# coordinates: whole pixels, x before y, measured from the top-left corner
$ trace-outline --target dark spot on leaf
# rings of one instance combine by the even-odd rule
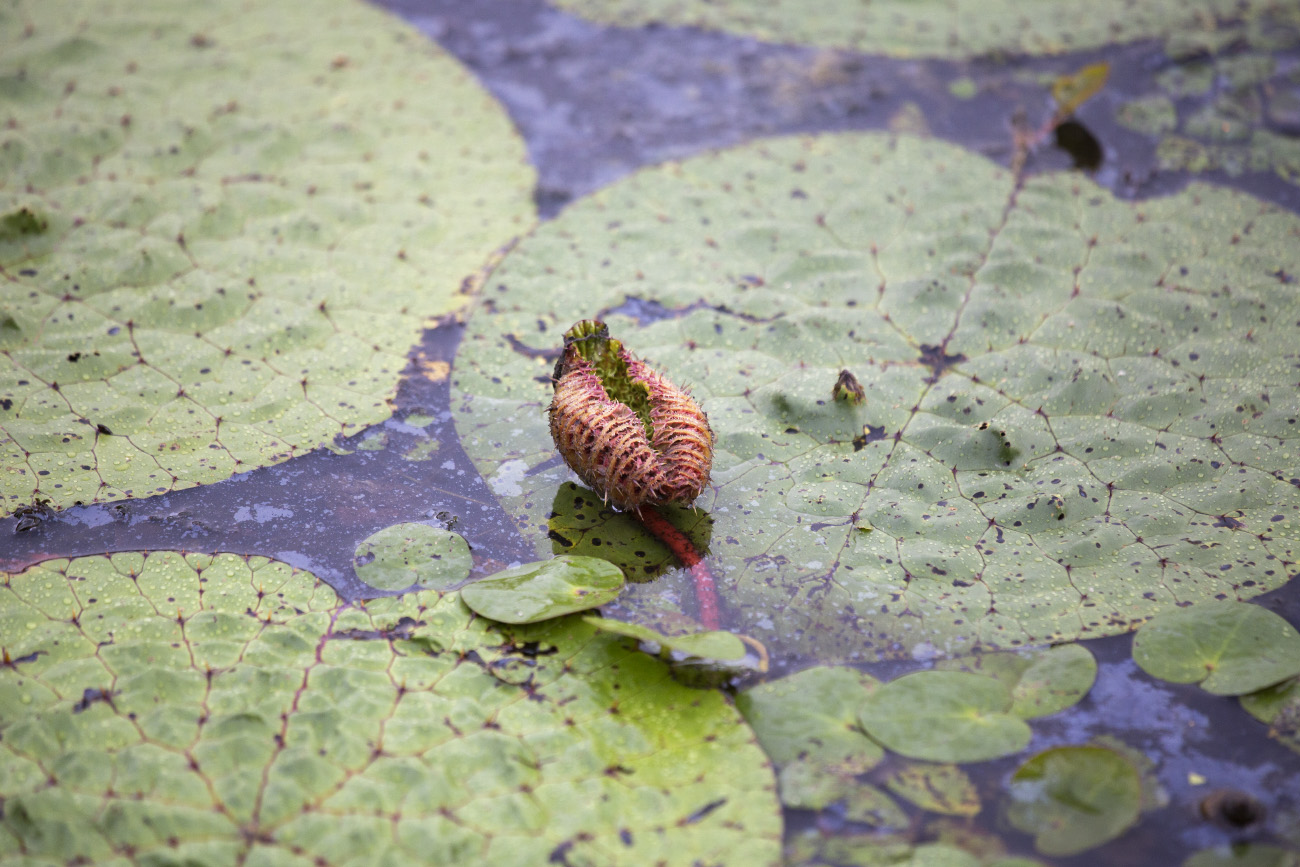
[[[959,353],[950,355],[943,352],[943,345],[921,344],[920,349],[919,363],[931,369],[931,375],[926,381],[933,384],[952,366],[967,360],[966,355]]]

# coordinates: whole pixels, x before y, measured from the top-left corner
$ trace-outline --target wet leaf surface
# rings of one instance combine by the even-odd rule
[[[919,671],[894,680],[872,691],[859,709],[859,722],[869,735],[891,750],[905,756],[939,762],[975,762],[1012,754],[1024,748],[1030,741],[1030,730],[1023,720],[1009,712],[1012,702],[1010,688],[992,677],[956,671]]]
[[[1100,747],[1062,747],[1038,754],[1020,766],[1011,779],[1008,818],[1016,828],[1034,834],[1037,849],[1045,855],[1073,855],[1096,847],[1120,834],[1137,820],[1142,796],[1138,772],[1130,763],[1116,752]]]
[[[1240,695],[1254,692],[1300,674],[1300,633],[1280,616],[1257,605],[1227,602],[1206,602],[1191,607],[1164,613],[1139,629],[1133,644],[1134,661],[1151,675],[1177,683],[1197,682],[1209,692],[1220,695]]]
[[[777,864],[781,827],[770,769],[747,728],[719,693],[688,690],[669,679],[666,667],[573,619],[532,629],[523,645],[467,611],[455,596],[428,591],[348,606],[311,575],[263,558],[158,553],[55,561],[6,578],[0,589],[0,625],[8,660],[0,671],[0,792],[0,859],[130,863],[372,863],[507,864],[544,863],[558,853],[573,864],[689,864],[735,858],[747,864]]]
[[[447,530],[416,523],[402,523],[385,528],[367,538],[357,548],[353,563],[357,576],[369,586],[379,590],[396,591],[416,587],[448,591],[470,576],[472,560],[468,544],[462,536]]]
[[[551,559],[508,568],[466,586],[460,594],[470,609],[483,616],[501,623],[520,624],[536,622],[598,607],[617,598],[625,583],[621,570],[606,561],[591,557],[562,555]]]
[[[575,315],[599,315],[698,397],[718,438],[712,489],[696,503],[711,514],[721,603],[734,625],[783,655],[953,654],[978,646],[1007,647],[1114,634],[1181,602],[1222,596],[1246,599],[1284,583],[1300,536],[1296,414],[1290,394],[1297,364],[1290,354],[1292,288],[1278,275],[1296,269],[1300,220],[1251,199],[1201,185],[1174,197],[1139,204],[1120,202],[1078,175],[1051,173],[1024,181],[950,145],[904,137],[845,135],[763,142],[640,173],[566,210],[519,245],[491,277],[491,302],[474,317],[453,378],[453,406],[463,444],[540,553],[550,550],[544,507],[567,476],[545,439],[546,361],[517,349],[552,350]],[[856,407],[830,399],[839,370],[855,368],[867,401]],[[656,299],[653,316],[637,312],[646,298]]]
[[[0,514],[41,497],[57,507],[175,491],[281,461],[385,419],[407,354],[428,318],[465,305],[464,285],[497,247],[531,224],[533,173],[504,112],[457,62],[405,27],[358,3],[331,0],[308,10],[221,2],[194,9],[164,2],[122,4],[27,2],[9,5],[0,38],[0,113],[0,272],[6,285],[0,340]]]

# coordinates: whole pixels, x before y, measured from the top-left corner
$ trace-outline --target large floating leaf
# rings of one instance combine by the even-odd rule
[[[907,0],[824,0],[812,6],[793,0],[553,0],[557,5],[609,24],[633,26],[656,22],[728,30],[774,42],[801,42],[903,56],[923,55],[957,57],[993,52],[1058,53],[1165,34],[1180,28],[1200,28],[1204,21],[1274,5],[1263,1],[1206,0],[1150,2],[1139,4],[1117,0],[1070,4],[1046,0],[953,1],[940,4],[911,2]]]
[[[50,561],[0,584],[0,631],[7,656],[0,673],[0,861],[93,863],[570,864],[777,864],[781,830],[771,771],[747,727],[719,693],[690,690],[671,681],[665,666],[574,619],[528,629],[522,645],[467,611],[456,597],[428,591],[348,606],[311,575],[268,560],[156,553]]]
[[[531,224],[532,171],[504,112],[457,63],[407,27],[354,0],[290,4],[18,0],[0,12],[0,432],[0,515],[39,496],[56,506],[152,494],[214,481],[279,460],[386,418],[406,354],[427,318],[463,305],[462,286],[500,245]]]
[[[942,671],[920,671],[898,678],[873,691],[864,701],[859,716],[861,724],[870,736],[892,750],[906,756],[940,762],[976,762],[1017,752],[1028,744],[1031,734],[1026,722],[1010,713],[1012,702],[1010,688],[994,678],[964,672]]]
[[[354,567],[358,577],[372,587],[383,590],[404,590],[415,587],[443,590],[451,588],[468,578],[472,565],[472,558],[465,538],[448,530],[417,523],[403,523],[384,528],[364,540],[355,551]]]
[[[601,559],[574,555],[562,555],[551,559],[509,568],[474,582],[463,589],[461,595],[467,605],[478,614],[499,622],[516,624],[531,623],[597,607],[616,599],[625,582],[619,568]]]
[[[1260,606],[1229,602],[1206,602],[1191,607],[1164,613],[1142,627],[1134,638],[1133,656],[1138,665],[1149,674],[1176,683],[1198,682],[1208,692],[1220,695],[1241,695],[1254,692],[1300,674],[1300,633],[1279,615]]]
[[[453,408],[464,445],[539,550],[549,555],[547,511],[567,473],[556,461],[546,430],[549,364],[530,350],[554,350],[572,320],[598,314],[665,373],[692,386],[718,436],[712,488],[696,503],[711,513],[715,575],[724,616],[776,652],[842,653],[846,658],[899,653],[958,654],[976,645],[1005,647],[1118,633],[1182,602],[1221,597],[1245,599],[1283,584],[1300,555],[1300,428],[1294,397],[1299,378],[1292,274],[1300,274],[1300,219],[1250,197],[1202,185],[1150,203],[1122,202],[1078,174],[1047,174],[1023,183],[989,161],[938,141],[848,134],[762,142],[642,172],[571,206],[516,247],[490,279],[493,304],[476,310],[453,373]],[[830,398],[842,368],[859,378],[867,398],[860,406]],[[633,589],[626,604],[654,599],[663,587],[690,592],[665,579]]]
[[[1011,778],[1008,818],[1016,828],[1034,834],[1037,849],[1045,855],[1071,855],[1091,849],[1116,837],[1136,821],[1143,800],[1138,770],[1120,754],[1102,747],[1061,747],[1040,753],[1021,765]]]

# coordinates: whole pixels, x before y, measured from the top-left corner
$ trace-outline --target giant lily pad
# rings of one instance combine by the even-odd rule
[[[1134,639],[1133,656],[1138,665],[1153,676],[1177,683],[1198,682],[1206,691],[1220,695],[1241,695],[1254,692],[1300,674],[1300,633],[1280,616],[1260,606],[1228,602],[1207,602],[1162,614],[1141,628]]]
[[[464,601],[476,613],[502,623],[525,624],[599,607],[617,598],[625,582],[619,568],[601,559],[574,555],[562,555],[552,559],[511,567],[468,585],[460,592]]]
[[[327,0],[307,6],[279,4],[19,0],[0,11],[0,279],[5,287],[0,316],[0,515],[41,496],[56,506],[147,495],[219,480],[237,472],[277,462],[387,417],[406,354],[429,316],[458,308],[467,298],[459,291],[500,245],[532,223],[532,170],[504,112],[457,62],[384,14],[354,0]]]
[[[556,626],[530,627],[535,653],[468,611],[456,596],[427,591],[349,606],[311,575],[262,558],[158,553],[53,561],[5,579],[0,588],[0,630],[6,649],[0,678],[0,859],[66,863],[256,863],[619,864],[778,863],[781,831],[771,770],[747,727],[719,693],[692,691],[671,681],[665,666],[572,618]]]
[[[1010,688],[992,677],[957,671],[920,671],[901,677],[878,688],[866,697],[859,714],[861,725],[871,737],[901,755],[938,762],[973,762],[1004,756],[1021,750],[1028,744],[1031,734],[1026,722],[1010,713],[1012,702]]]
[[[1113,839],[1135,822],[1139,813],[1142,796],[1139,772],[1123,756],[1104,747],[1061,747],[1038,754],[1020,766],[1011,778],[1008,818],[1015,827],[1035,835],[1036,846],[1042,854],[1057,856],[1078,854]]]
[[[798,42],[904,56],[961,57],[991,52],[1058,53],[1165,34],[1180,28],[1201,28],[1202,22],[1272,5],[1261,0],[1243,3],[1230,0],[1196,0],[1192,2],[1150,2],[1138,5],[1122,0],[1104,0],[1089,4],[1064,4],[1050,0],[983,2],[976,0],[953,0],[940,4],[915,3],[908,0],[825,0],[811,7],[796,0],[554,0],[558,5],[608,24],[624,26],[664,23],[727,30],[775,42]]]
[[[1287,582],[1285,563],[1300,561],[1300,423],[1293,398],[1297,379],[1292,274],[1300,273],[1300,219],[1246,195],[1197,184],[1167,199],[1125,203],[1078,174],[1050,173],[1023,181],[982,157],[941,142],[883,135],[848,134],[764,141],[641,172],[571,206],[514,248],[491,278],[493,302],[473,315],[453,373],[453,409],[464,446],[543,557],[551,552],[546,511],[567,475],[547,436],[548,363],[537,351],[554,349],[573,320],[597,314],[658,369],[693,388],[717,436],[712,487],[696,504],[711,513],[719,600],[734,627],[781,651],[856,658],[901,653],[957,656],[978,645],[1004,648],[1120,633],[1182,603],[1219,597],[1247,599]],[[860,406],[830,398],[840,370],[851,367],[866,393]],[[630,606],[661,591],[632,587]]]

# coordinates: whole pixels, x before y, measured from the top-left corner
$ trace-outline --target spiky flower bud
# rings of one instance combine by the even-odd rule
[[[845,369],[840,372],[832,391],[833,400],[855,404],[861,404],[865,398],[864,389],[855,376],[849,370]]]
[[[551,436],[565,461],[587,486],[621,509],[634,510],[646,505],[689,504],[701,494],[710,477],[714,437],[704,413],[690,396],[626,351],[620,341],[610,338],[607,326],[598,320],[582,320],[565,333],[563,354],[554,371],[554,397],[549,408]]]

